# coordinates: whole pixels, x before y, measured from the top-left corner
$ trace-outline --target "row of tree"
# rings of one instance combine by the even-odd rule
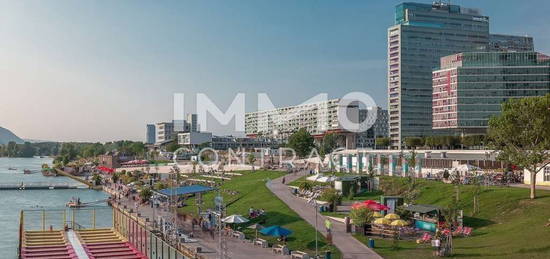
[[[97,143],[64,143],[62,144],[59,152],[54,160],[54,164],[60,164],[65,165],[74,160],[81,158],[93,158],[105,153],[117,151],[124,155],[135,156],[145,156],[146,148],[142,142],[124,141],[115,141],[117,142]]]
[[[0,157],[32,157],[38,154],[40,154],[38,148],[33,145],[33,144],[29,142],[25,142],[24,144],[17,144],[14,142],[10,142],[6,145],[0,145]]]

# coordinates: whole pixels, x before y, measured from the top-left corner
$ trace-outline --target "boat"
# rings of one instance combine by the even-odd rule
[[[66,206],[70,208],[77,208],[84,207],[85,205],[81,203],[79,198],[75,198],[73,197],[70,201],[66,203]]]
[[[43,169],[42,172],[43,176],[56,176],[56,173],[48,169]]]
[[[15,171],[17,170],[17,168],[9,167],[8,170]]]
[[[32,174],[35,172],[30,171],[32,170],[26,169],[22,172],[25,174]]]

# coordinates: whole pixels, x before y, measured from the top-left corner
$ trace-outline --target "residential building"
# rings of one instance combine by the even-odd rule
[[[528,36],[519,36],[496,34],[489,34],[489,43],[488,50],[490,51],[519,52],[523,52],[534,51],[534,45],[533,38]]]
[[[300,129],[304,128],[318,140],[322,139],[325,134],[332,133],[345,136],[343,145],[349,148],[355,148],[355,140],[356,134],[348,131],[344,129],[339,120],[339,116],[347,116],[350,121],[359,122],[359,106],[353,102],[345,107],[342,106],[341,99],[334,99],[325,101],[291,106],[269,110],[245,113],[245,132],[248,137],[256,138],[260,137],[276,139],[281,142],[285,142],[289,136]]]
[[[535,96],[540,96],[550,93],[550,57],[536,52],[467,52],[441,57],[441,67],[433,72],[433,129],[440,130],[452,130],[459,133],[469,134],[486,132],[489,118],[500,113],[501,103],[511,98],[517,98]]]
[[[433,68],[438,66],[440,57],[464,51],[482,51],[486,49],[489,41],[489,18],[482,15],[479,10],[438,2],[433,4],[405,3],[397,5],[395,11],[395,25],[388,28],[388,69],[389,127],[392,148],[401,148],[403,138],[414,136],[423,136],[435,134],[432,129],[431,99],[432,93],[431,84],[432,78],[431,73]]]
[[[154,143],[161,143],[169,141],[175,140],[176,136],[174,129],[174,123],[172,122],[162,122],[156,124],[156,142]]]
[[[156,128],[154,124],[147,124],[146,129],[146,139],[145,144],[154,144],[156,141]]]

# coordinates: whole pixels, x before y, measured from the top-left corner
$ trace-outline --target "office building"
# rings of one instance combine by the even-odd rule
[[[433,4],[403,3],[396,6],[395,13],[395,25],[388,28],[388,67],[389,127],[392,148],[401,148],[403,138],[414,136],[424,136],[433,134],[431,109],[432,95],[432,68],[439,66],[440,57],[460,52],[469,51],[485,51],[489,41],[489,18],[485,16],[478,10],[438,2]]]
[[[145,144],[154,144],[156,141],[156,129],[155,125],[151,124],[147,124],[146,129],[146,139]]]
[[[185,132],[181,133],[178,133],[177,136],[178,140],[178,144],[189,148],[195,148],[201,145],[211,143],[212,141],[212,133],[208,132]]]
[[[367,120],[369,112],[376,112],[377,114],[375,123],[367,130],[363,132],[357,133],[357,142],[356,146],[359,148],[371,148],[375,147],[375,139],[378,137],[389,137],[388,118],[388,111],[380,107],[376,107],[370,110],[366,109],[359,109],[359,120],[362,121]]]
[[[175,140],[176,136],[174,129],[174,123],[172,122],[162,122],[156,124],[156,142],[154,143],[161,143]]]
[[[501,103],[511,98],[517,98],[535,96],[540,96],[550,93],[550,58],[540,53],[534,52],[469,52],[455,54],[441,58],[441,67],[433,72],[433,129],[440,130],[452,130],[458,133],[466,134],[485,133],[488,126],[488,121],[491,116],[499,114],[501,107]]]
[[[339,120],[339,116],[343,116],[340,111],[346,111],[348,120],[355,122],[359,122],[359,106],[353,103],[343,108],[339,98],[321,102],[284,107],[271,110],[252,112],[245,114],[245,132],[248,137],[257,138],[270,138],[285,142],[289,136],[300,129],[304,128],[318,140],[322,139],[325,134],[332,133],[344,136],[345,141],[342,145],[348,148],[355,148],[356,140],[355,142],[356,134],[348,131],[344,129]]]
[[[534,45],[533,38],[528,36],[519,36],[496,34],[489,34],[489,44],[488,49],[489,51],[506,52],[523,52],[534,51]]]
[[[199,132],[200,130],[198,124],[197,114],[187,114],[186,123],[186,131],[191,132]]]

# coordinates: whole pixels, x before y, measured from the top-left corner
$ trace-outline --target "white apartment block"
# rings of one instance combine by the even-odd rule
[[[292,134],[302,128],[304,128],[317,139],[321,139],[326,133],[333,133],[346,135],[346,147],[352,148],[355,144],[355,135],[344,129],[340,123],[339,116],[347,116],[350,121],[359,122],[359,106],[355,104],[347,105],[343,107],[339,99],[326,100],[328,101],[291,106],[269,110],[245,113],[245,132],[248,137],[262,137],[278,139],[284,141]]]

